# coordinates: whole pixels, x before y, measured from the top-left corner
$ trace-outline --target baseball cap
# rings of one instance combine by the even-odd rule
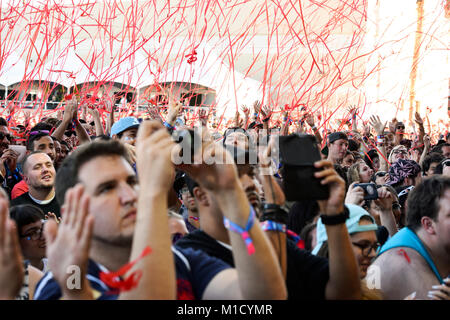
[[[346,204],[346,206],[349,210],[349,217],[346,221],[347,230],[349,234],[368,231],[377,231],[378,227],[373,217],[365,210],[361,207],[356,205],[350,204]],[[327,239],[327,235],[325,226],[322,222],[320,217],[317,223],[316,233],[317,231],[317,244],[312,253],[316,255],[322,246],[322,245]],[[364,225],[360,225],[359,223],[362,217],[368,217],[372,222],[372,224]]]
[[[134,117],[124,117],[112,125],[110,136],[111,136],[119,134],[126,130],[139,127],[140,123],[138,119]]]
[[[343,139],[348,141],[348,137],[345,133],[341,132],[335,132],[328,135],[329,144],[330,143],[332,143],[340,139]]]

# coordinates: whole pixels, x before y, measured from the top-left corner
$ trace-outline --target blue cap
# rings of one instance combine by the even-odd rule
[[[134,117],[124,117],[112,125],[110,136],[111,136],[119,134],[124,131],[130,129],[139,127],[140,123],[138,119]]]
[[[377,231],[378,227],[373,217],[365,210],[361,207],[356,205],[350,204],[345,204],[349,210],[349,217],[346,221],[346,224],[349,235],[350,234],[367,231]],[[319,217],[317,224],[316,232],[317,234],[317,244],[312,253],[316,255],[325,241],[327,241],[327,235],[325,226]],[[362,217],[366,217],[365,216],[369,217],[373,224],[364,225],[360,225],[359,223]]]

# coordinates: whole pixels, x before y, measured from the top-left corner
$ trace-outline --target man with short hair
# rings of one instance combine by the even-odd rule
[[[72,207],[74,196],[88,202],[81,216],[91,215],[94,220],[91,248],[85,248],[83,252],[91,258],[87,271],[90,280],[83,279],[85,293],[84,297],[118,298],[110,293],[112,289],[99,278],[99,270],[118,270],[125,264],[138,258],[146,247],[152,245],[152,255],[137,262],[135,268],[144,271],[136,289],[123,293],[118,297],[129,299],[166,299],[171,297],[171,290],[176,288],[170,273],[175,269],[178,299],[286,299],[286,293],[281,273],[273,250],[256,223],[248,232],[256,250],[251,254],[247,253],[246,243],[239,234],[230,231],[230,237],[237,253],[236,261],[237,269],[233,269],[224,263],[201,252],[174,247],[170,250],[167,208],[168,192],[172,188],[175,169],[171,159],[171,154],[175,144],[164,126],[157,121],[143,122],[137,141],[137,167],[139,174],[139,195],[136,175],[130,164],[125,147],[117,141],[95,142],[77,149],[62,165],[57,175],[57,195],[60,200],[65,199],[68,208]],[[236,223],[245,225],[251,212],[242,190],[238,186],[234,167],[227,165],[192,165],[190,173],[197,173],[197,178],[214,181],[215,194],[227,208],[228,217]],[[66,287],[65,271],[55,272],[45,275],[37,287],[35,299],[57,299],[64,295],[69,298],[79,298],[80,292],[71,292]],[[55,226],[48,228],[49,239],[58,239],[60,235]],[[66,254],[78,256],[79,252],[71,252],[67,250]],[[58,270],[65,270],[66,265],[57,265]],[[49,263],[52,269],[52,255],[48,255]],[[50,240],[49,249],[57,245]]]
[[[55,137],[50,136],[50,131],[46,130],[40,130],[38,129],[41,123],[31,129],[27,143],[27,153],[31,153],[33,152],[40,151],[45,153],[49,156],[52,161],[56,170],[55,161],[57,160],[57,156],[55,146]],[[11,192],[11,198],[12,200],[20,196],[29,191],[29,187],[24,179],[15,185]]]
[[[43,214],[53,213],[58,217],[60,217],[60,206],[55,196],[55,190],[54,186],[56,173],[52,160],[47,154],[41,151],[34,151],[25,157],[23,164],[24,179],[29,188],[29,191],[11,201],[11,206],[26,204],[30,204],[40,208],[45,213]]]
[[[409,193],[406,217],[406,227],[398,232],[383,246],[376,259],[370,268],[375,268],[373,274],[378,274],[384,299],[402,299],[415,292],[416,299],[422,299],[433,298],[427,295],[434,285],[444,284],[444,279],[450,275],[450,178],[437,175],[426,179]]]
[[[428,155],[427,155],[423,161],[422,166],[422,170],[423,176],[430,177],[434,175],[436,167],[445,159],[441,154],[437,153],[432,153]]]
[[[348,138],[346,134],[342,132],[337,132],[329,134],[328,139],[328,156],[327,160],[331,161],[334,164],[341,164],[346,154],[349,145]]]

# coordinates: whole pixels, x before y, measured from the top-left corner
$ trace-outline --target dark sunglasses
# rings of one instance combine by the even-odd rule
[[[404,131],[405,127],[406,126],[398,126],[395,128],[399,129],[403,129]]]
[[[68,137],[71,137],[73,134],[75,137],[76,133],[75,131],[65,131],[65,135]]]
[[[5,137],[9,140],[11,140],[11,136],[10,134],[6,134],[2,132],[0,132],[0,140],[3,140]]]
[[[443,160],[442,165],[443,167],[450,166],[450,159],[448,159],[444,161]]]
[[[383,172],[377,172],[375,175],[375,177],[383,177],[387,175],[389,173],[385,172],[381,171]]]

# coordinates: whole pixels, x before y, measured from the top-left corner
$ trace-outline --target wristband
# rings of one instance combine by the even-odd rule
[[[271,117],[268,117],[264,119],[263,118],[262,122],[269,122],[270,118]]]
[[[346,221],[349,217],[349,209],[344,204],[344,210],[342,213],[334,215],[323,215],[325,214],[320,215],[321,220],[324,225],[336,225],[345,223]]]
[[[287,230],[286,225],[287,224],[279,223],[274,221],[268,220],[261,222],[260,225],[263,231],[274,231],[286,233]]]
[[[229,220],[229,219],[224,217],[224,220],[223,218],[225,228],[237,233],[240,234],[246,245],[248,254],[251,255],[255,252],[255,248],[254,247],[253,242],[249,234],[249,231],[252,227],[254,223],[255,213],[254,209],[250,206],[250,212],[248,220],[246,225],[245,228],[243,228]]]
[[[174,130],[176,128],[168,123],[169,122],[164,121],[163,123],[165,127],[166,126],[169,130],[170,129]]]
[[[312,130],[316,130],[317,128],[314,124],[311,128]]]

